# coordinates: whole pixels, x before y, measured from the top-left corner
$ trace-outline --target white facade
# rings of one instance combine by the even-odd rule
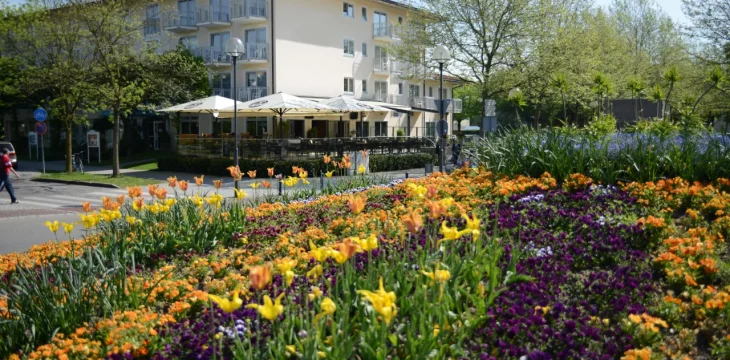
[[[439,116],[435,107],[438,96],[438,81],[408,80],[402,65],[389,58],[385,52],[386,45],[399,40],[395,36],[397,25],[407,18],[408,8],[393,1],[369,0],[348,1],[328,0],[166,0],[158,5],[150,5],[146,13],[145,40],[159,42],[161,50],[168,50],[183,42],[195,54],[204,58],[212,71],[211,82],[214,94],[246,101],[277,92],[282,92],[316,100],[346,94],[365,101],[375,101],[394,110],[387,113],[372,113],[364,116],[365,136],[394,136],[400,132],[412,136],[423,136],[432,133],[433,125]],[[345,114],[343,128],[338,128],[339,118],[291,118],[289,135],[295,137],[331,137],[342,135],[360,134],[360,116]],[[208,114],[185,119],[180,132],[190,134],[206,134],[216,132],[231,132],[230,120],[222,119],[215,121]],[[236,89],[232,89],[232,65],[225,53],[225,42],[232,37],[241,38],[246,48],[244,59],[238,59]],[[244,119],[239,119],[239,132],[249,132],[252,136],[261,137],[273,130],[271,117],[247,120],[249,129],[243,129]],[[452,83],[444,82],[446,97],[452,98]],[[459,103],[451,106],[449,110],[461,108]],[[447,120],[451,123],[452,115],[447,113]]]

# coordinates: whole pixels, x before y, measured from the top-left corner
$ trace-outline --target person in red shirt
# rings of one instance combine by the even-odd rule
[[[13,187],[9,177],[10,171],[19,179],[20,177],[17,172],[13,169],[11,160],[9,156],[9,149],[5,148],[2,155],[0,157],[0,192],[3,187],[7,190],[11,198],[11,204],[17,204],[18,202],[15,196]]]

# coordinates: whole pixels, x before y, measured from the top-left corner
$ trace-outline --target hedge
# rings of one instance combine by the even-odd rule
[[[215,175],[224,176],[229,174],[226,168],[232,165],[232,158],[215,158],[184,156],[163,156],[158,158],[158,169],[165,171]],[[316,159],[290,160],[262,159],[239,159],[239,165],[242,171],[257,170],[257,177],[266,177],[268,168],[274,167],[276,174],[291,174],[292,166],[298,166],[305,169],[315,176],[326,169],[323,158]],[[404,170],[424,167],[428,163],[436,163],[434,154],[416,154],[370,155],[370,172],[378,172]]]

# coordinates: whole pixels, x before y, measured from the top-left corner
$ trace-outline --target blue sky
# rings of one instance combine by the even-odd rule
[[[686,22],[686,18],[683,13],[681,7],[682,0],[656,0],[656,3],[674,20],[679,23],[683,23]],[[595,0],[595,5],[603,6],[607,8],[610,3],[612,3],[612,0]]]

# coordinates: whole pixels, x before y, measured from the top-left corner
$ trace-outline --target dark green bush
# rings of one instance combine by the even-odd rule
[[[164,171],[194,173],[224,176],[229,174],[226,168],[234,164],[231,158],[214,158],[183,156],[164,156],[158,158],[158,169]],[[322,158],[317,159],[297,160],[253,159],[239,159],[239,167],[245,172],[252,170],[257,170],[257,177],[267,177],[267,168],[273,167],[276,174],[290,175],[293,166],[299,166],[310,172],[310,176],[315,176],[327,169]],[[421,168],[427,163],[435,163],[435,158],[433,154],[398,154],[394,155],[370,155],[370,172],[377,172],[403,170]]]

